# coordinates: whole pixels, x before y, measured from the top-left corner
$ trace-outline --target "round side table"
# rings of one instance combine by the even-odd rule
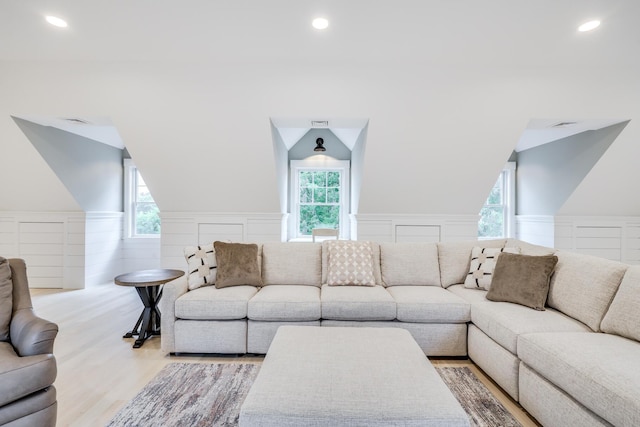
[[[124,335],[123,338],[132,338],[134,335],[138,337],[135,341],[133,348],[139,348],[144,344],[145,340],[154,335],[160,335],[161,315],[157,305],[161,298],[163,285],[184,275],[184,271],[171,269],[154,269],[150,270],[143,270],[119,275],[113,279],[116,285],[134,287],[143,303],[144,308],[132,330]]]

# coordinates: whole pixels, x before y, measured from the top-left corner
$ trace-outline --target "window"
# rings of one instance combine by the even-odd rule
[[[292,185],[292,219],[293,231],[290,227],[290,237],[298,238],[311,236],[313,228],[330,228],[339,229],[341,235],[348,235],[349,185],[349,161],[324,160],[321,165],[305,160],[305,161],[291,161]]]
[[[486,239],[510,237],[515,237],[515,231],[514,227],[515,219],[515,162],[509,162],[500,174],[487,199],[480,213],[480,218],[478,226],[478,237],[481,239]]]
[[[299,208],[298,229],[299,235],[311,235],[313,228],[328,228],[339,229],[340,223],[340,187],[341,175],[339,171],[314,170],[300,170],[298,178],[299,186]]]
[[[138,170],[130,159],[125,159],[125,199],[126,235],[129,237],[159,237],[161,228],[161,224],[159,210],[141,175]]]

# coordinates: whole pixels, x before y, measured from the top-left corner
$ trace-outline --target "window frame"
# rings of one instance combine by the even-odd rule
[[[128,239],[145,239],[143,238],[158,239],[161,237],[161,233],[155,234],[138,234],[135,232],[136,228],[135,224],[136,220],[137,192],[137,177],[139,172],[132,159],[124,159],[124,233],[124,237]],[[150,202],[141,202],[145,204]]]
[[[299,172],[306,171],[320,171],[327,172],[336,171],[340,173],[340,195],[339,238],[348,238],[349,234],[350,191],[350,161],[346,160],[338,160],[327,158],[320,159],[314,158],[302,160],[290,160],[290,208],[289,239],[311,239],[311,235],[306,235],[300,234],[299,226],[300,218],[300,187]]]
[[[488,196],[480,211],[486,207],[502,207],[503,213],[503,236],[478,236],[478,240],[487,240],[499,238],[514,238],[516,233],[515,227],[516,223],[515,206],[516,208],[516,162],[509,162],[505,164],[492,189],[498,181],[502,179],[502,204],[487,204]],[[478,219],[480,223],[481,218]]]

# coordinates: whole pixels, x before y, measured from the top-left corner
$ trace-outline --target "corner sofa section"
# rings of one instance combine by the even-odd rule
[[[241,286],[219,289],[209,285],[189,292],[185,278],[166,284],[162,301],[162,350],[166,353],[265,353],[278,327],[282,325],[363,326],[407,328],[428,356],[467,356],[543,425],[620,426],[640,425],[640,275],[640,268],[596,257],[532,245],[522,241],[509,240],[398,244],[388,243],[374,244],[374,271],[376,287],[327,286],[327,252],[320,243],[266,243],[260,247],[263,288]],[[523,255],[557,255],[558,262],[551,278],[545,311],[538,311],[514,303],[489,301],[484,290],[466,288],[463,284],[469,271],[471,249],[475,246],[491,248],[517,247]]]

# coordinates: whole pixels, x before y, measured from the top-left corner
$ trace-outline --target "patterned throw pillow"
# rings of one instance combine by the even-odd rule
[[[216,278],[216,270],[217,266],[215,253],[213,244],[203,245],[204,246],[185,247],[184,251],[184,255],[188,265],[188,287],[190,291],[206,285],[214,285]]]
[[[492,248],[474,247],[472,249],[470,267],[464,283],[465,288],[488,290],[490,289],[494,268],[499,255],[504,252],[516,254],[520,254],[520,248],[516,247],[500,248]]]
[[[347,285],[364,286],[375,286],[376,282],[373,272],[373,250],[369,241],[331,241],[327,243],[328,247],[329,258],[327,284],[331,286]]]

